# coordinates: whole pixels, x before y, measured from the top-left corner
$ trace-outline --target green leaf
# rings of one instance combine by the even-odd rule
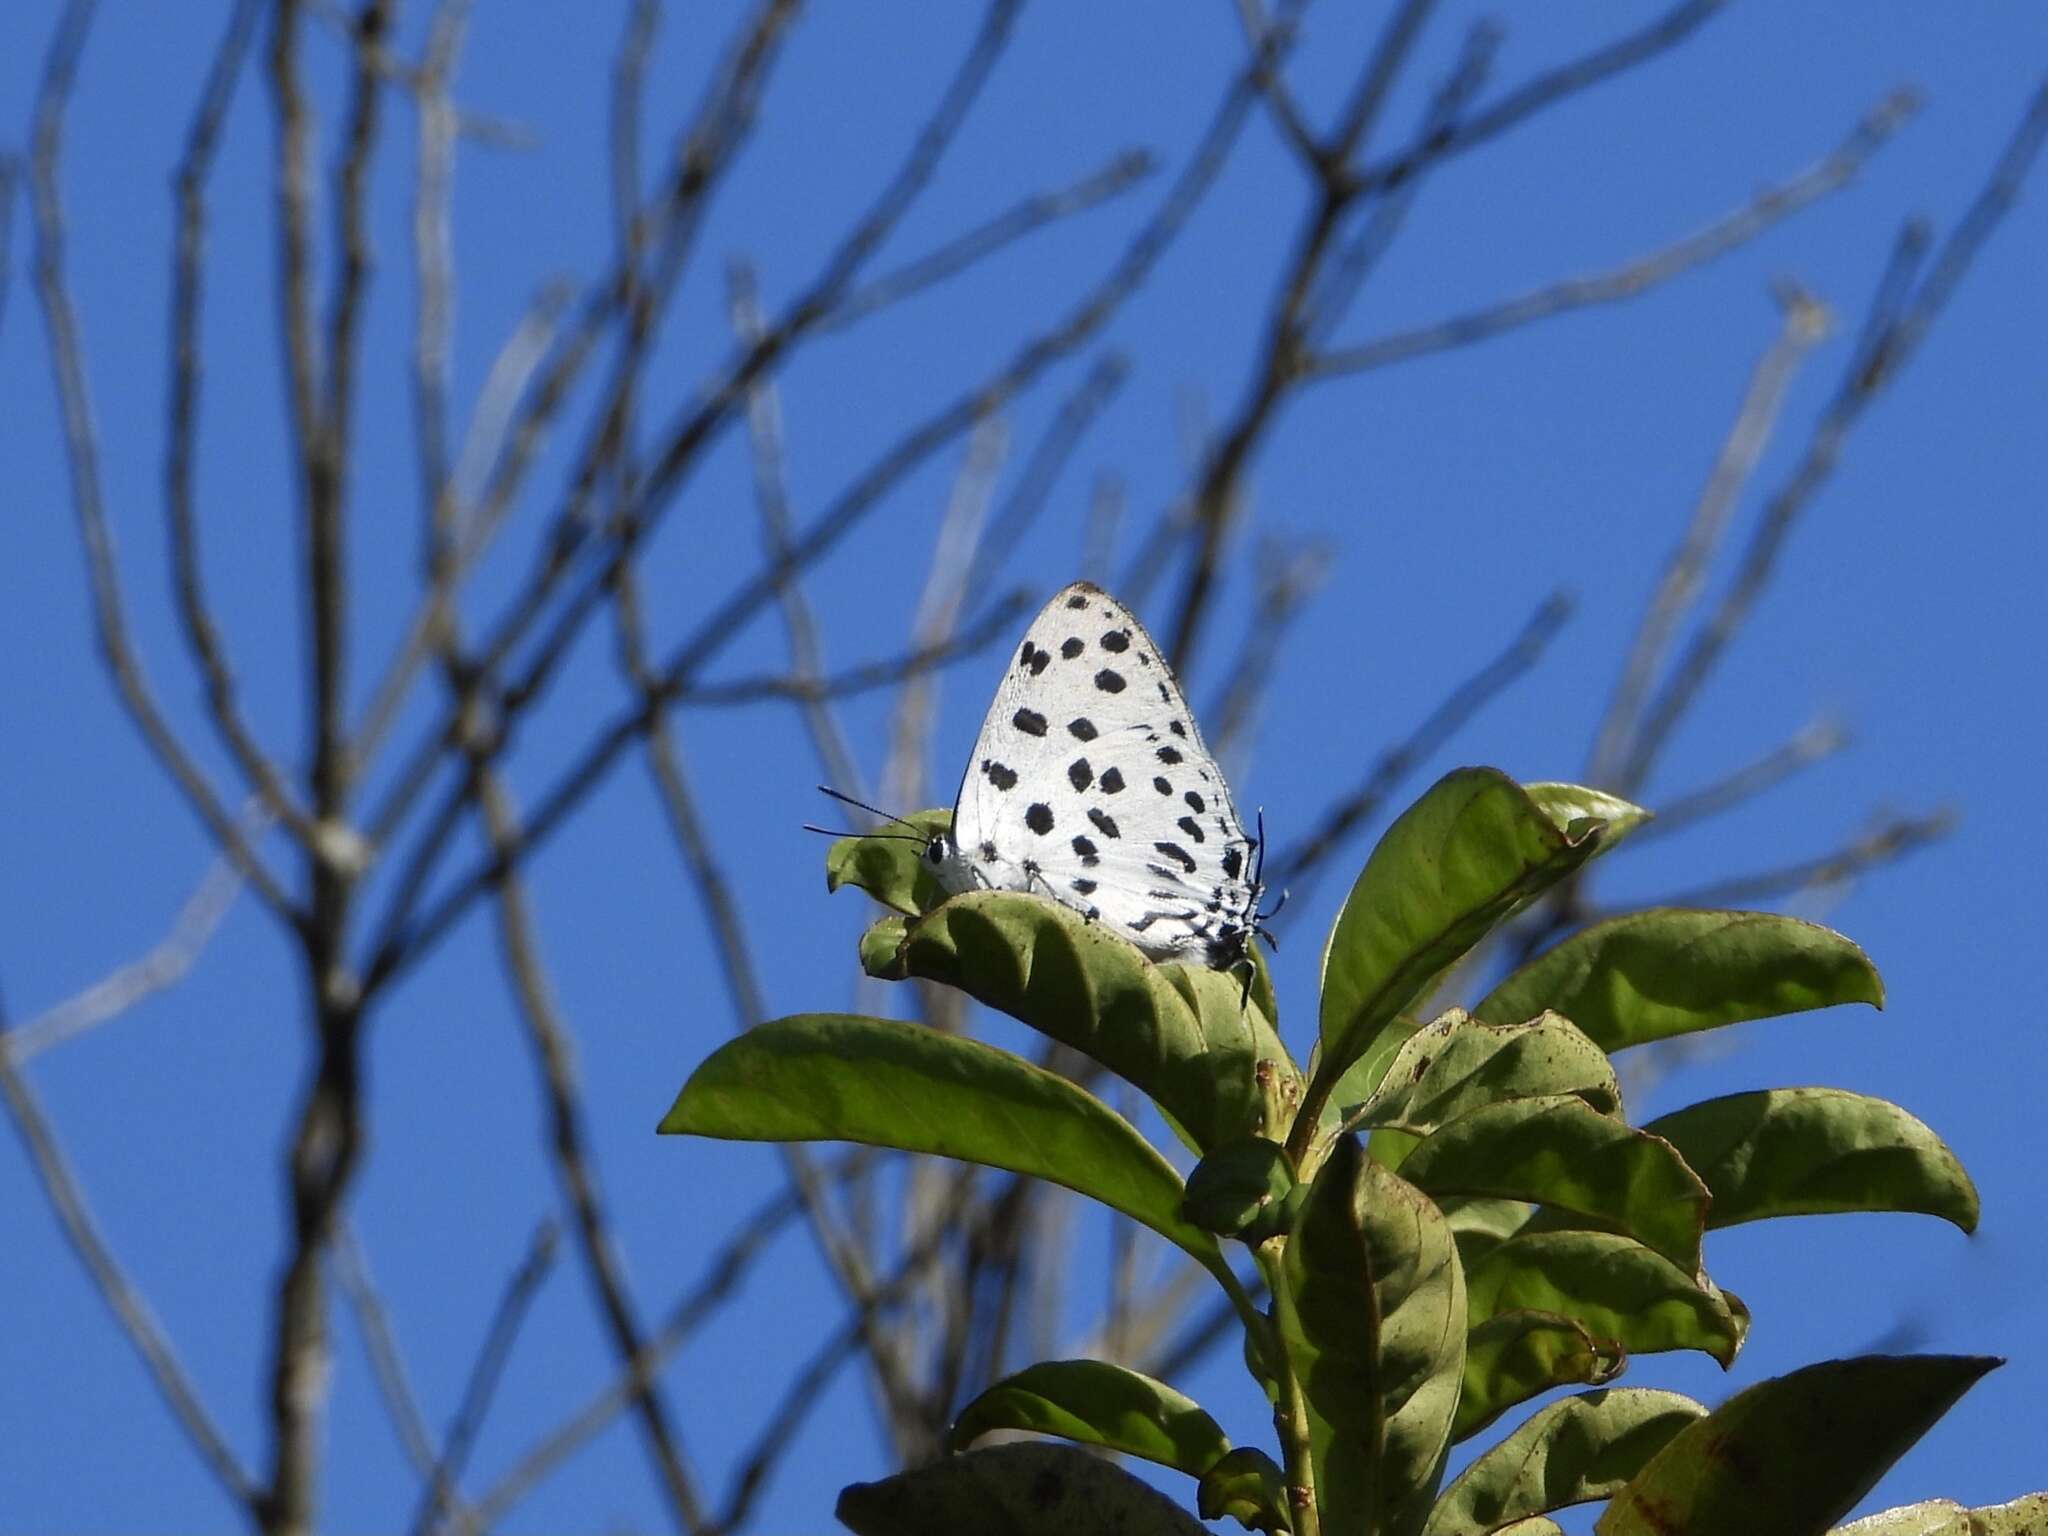
[[[1498,1025],[1480,1023],[1455,1008],[1409,1038],[1394,1055],[1375,1094],[1362,1105],[1357,1124],[1370,1127],[1391,1126],[1425,1136],[1472,1110],[1506,1099],[1573,1094],[1603,1114],[1619,1111],[1619,1084],[1606,1054],[1566,1019],[1548,1012],[1527,1023]]]
[[[1717,1228],[1770,1217],[1852,1211],[1918,1212],[1944,1218],[1969,1233],[1977,1226],[1979,1207],[1976,1189],[1954,1153],[1925,1125],[1896,1104],[1832,1088],[1802,1088],[1751,1092],[1709,1100],[1662,1117],[1644,1128],[1670,1141],[1713,1191],[1707,1225]]]
[[[857,1536],[958,1536],[964,1532],[1000,1533],[1004,1536],[1211,1536],[1206,1527],[1172,1501],[1109,1460],[1073,1446],[1045,1443],[1020,1443],[976,1449],[871,1483],[850,1485],[841,1492],[834,1513]]]
[[[1437,1201],[1449,1225],[1467,1275],[1477,1260],[1522,1229],[1532,1216],[1533,1207],[1524,1202],[1504,1199],[1445,1197]]]
[[[914,812],[875,835],[842,837],[832,844],[826,856],[827,890],[833,893],[845,885],[860,888],[884,905],[914,918],[945,900],[946,893],[937,883],[923,855],[926,842],[951,828],[951,810],[934,809]]]
[[[1401,1163],[1402,1177],[1433,1196],[1476,1195],[1528,1201],[1570,1213],[1634,1237],[1689,1273],[1697,1270],[1709,1191],[1668,1141],[1598,1112],[1576,1095],[1562,1094],[1540,1098],[1514,1099],[1473,1109],[1423,1140]]]
[[[1626,1352],[1613,1341],[1596,1339],[1574,1320],[1551,1313],[1518,1310],[1491,1317],[1469,1329],[1463,1383],[1452,1439],[1459,1442],[1489,1425],[1505,1410],[1556,1386],[1571,1384],[1603,1385],[1620,1374],[1626,1364]]]
[[[1290,1197],[1297,1187],[1295,1169],[1279,1144],[1262,1137],[1248,1137],[1222,1145],[1205,1155],[1188,1175],[1182,1213],[1191,1224],[1218,1235],[1238,1238],[1253,1245],[1284,1230],[1290,1215]]]
[[[1547,1008],[1562,1013],[1608,1052],[1722,1025],[1851,1002],[1883,1006],[1883,984],[1865,953],[1844,937],[1818,925],[1770,913],[1653,909],[1592,925],[1507,976],[1472,1012],[1494,1024],[1518,1021]]]
[[[1321,1106],[1319,1116],[1319,1132],[1325,1138],[1333,1136],[1340,1130],[1345,1110],[1354,1109],[1371,1099],[1381,1087],[1395,1055],[1413,1034],[1430,1027],[1418,1019],[1403,1013],[1379,1033],[1364,1053],[1341,1074]]]
[[[1229,1515],[1245,1528],[1270,1533],[1288,1532],[1293,1529],[1283,1470],[1268,1455],[1256,1448],[1244,1447],[1233,1450],[1204,1474],[1198,1487],[1197,1510],[1203,1519],[1214,1521]]]
[[[1848,1511],[1892,1464],[1981,1376],[2001,1362],[1981,1356],[1869,1356],[1817,1364],[1748,1388],[1678,1434],[1611,1502],[1595,1527],[1600,1536],[1719,1536],[1735,1530],[1750,1536],[1809,1536]]]
[[[1681,1349],[1703,1350],[1725,1366],[1733,1362],[1747,1329],[1747,1315],[1733,1297],[1683,1271],[1633,1239],[1606,1232],[1552,1231],[1523,1233],[1493,1247],[1465,1275],[1471,1323],[1514,1311],[1547,1311],[1575,1319],[1597,1338],[1615,1340],[1632,1354]]]
[[[949,1157],[1042,1178],[1091,1197],[1159,1232],[1220,1275],[1228,1273],[1213,1238],[1181,1219],[1182,1180],[1153,1146],[1107,1106],[1067,1080],[995,1047],[908,1023],[849,1015],[812,1013],[763,1023],[718,1049],[695,1070],[659,1126],[660,1131],[746,1141],[843,1140]]]
[[[1560,830],[1513,780],[1493,769],[1467,768],[1447,774],[1391,825],[1369,857],[1331,930],[1322,960],[1320,1030],[1323,1053],[1318,1074],[1334,1081],[1431,982],[1503,919],[1584,862],[1599,844],[1599,824],[1582,825],[1574,837]]]
[[[1446,1454],[1462,1376],[1465,1306],[1461,1273],[1446,1223],[1434,1204],[1405,1181],[1366,1158],[1355,1137],[1340,1138],[1310,1189],[1285,1250],[1283,1278],[1293,1305],[1275,1305],[1283,1342],[1307,1402],[1318,1507],[1325,1530],[1382,1532],[1395,1536],[1417,1529]]]
[[[1575,824],[1595,819],[1605,825],[1598,850],[1603,854],[1610,851],[1624,838],[1654,817],[1651,811],[1597,789],[1561,782],[1531,782],[1523,786],[1530,798],[1560,830],[1568,830]]]
[[[1971,1510],[1949,1500],[1933,1500],[1872,1515],[1835,1529],[1834,1536],[2040,1536],[2048,1527],[2048,1493],[2034,1493],[2008,1503]]]
[[[1049,898],[1010,892],[974,892],[952,898],[908,928],[889,964],[869,970],[890,980],[917,977],[952,985],[1093,1058],[1152,1097],[1202,1150],[1259,1130],[1265,1112],[1257,1074],[1266,1071],[1277,1099],[1291,1104],[1301,1097],[1299,1074],[1263,1012],[1246,1005],[1240,979],[1206,967],[1154,964],[1130,943]]]
[[[1436,1502],[1424,1536],[1487,1536],[1517,1520],[1610,1496],[1628,1483],[1675,1435],[1707,1414],[1705,1407],[1677,1393],[1639,1389],[1612,1389],[1570,1397],[1542,1408],[1505,1440],[1473,1461]]]
[[[1230,1443],[1215,1421],[1189,1397],[1160,1382],[1115,1364],[1091,1359],[1040,1362],[992,1385],[963,1409],[949,1432],[947,1450],[962,1450],[985,1432],[1002,1429],[1033,1431],[1136,1456],[1200,1477],[1229,1451]]]

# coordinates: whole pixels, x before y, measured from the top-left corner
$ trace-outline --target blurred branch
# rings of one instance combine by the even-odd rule
[[[1214,722],[1210,735],[1213,753],[1226,759],[1250,729],[1256,709],[1265,693],[1279,651],[1295,623],[1328,579],[1335,552],[1320,540],[1289,552],[1270,547],[1260,551],[1258,588],[1252,617],[1240,652],[1228,672],[1216,706],[1206,716]]]
[[[0,1091],[60,1227],[116,1321],[141,1358],[159,1392],[197,1453],[230,1498],[253,1517],[258,1511],[259,1492],[203,1404],[150,1307],[109,1250],[87,1206],[82,1191],[30,1087],[13,1060],[4,1012],[0,1012]]]
[[[1257,89],[1284,140],[1302,164],[1313,165],[1318,151],[1316,141],[1280,72],[1279,62],[1307,0],[1282,0],[1281,14],[1268,20],[1261,0],[1236,0],[1236,10],[1254,63]]]
[[[15,155],[0,153],[0,334],[4,334],[4,323],[12,276],[12,229],[17,187],[21,177],[21,163]]]
[[[374,1378],[401,1445],[424,1484],[431,1482],[437,1460],[435,1449],[395,1335],[388,1308],[375,1284],[359,1239],[349,1222],[338,1222],[329,1260],[339,1287],[356,1316]]]
[[[1850,743],[1850,732],[1837,721],[1825,720],[1810,723],[1781,746],[1720,779],[1660,806],[1653,820],[1643,824],[1631,834],[1631,842],[1641,844],[1711,818],[1759,796],[1807,768],[1838,753]]]
[[[1789,284],[1778,290],[1783,314],[1778,332],[1754,368],[1734,420],[1689,519],[1639,625],[1596,737],[1588,768],[1589,783],[1608,785],[1625,795],[1641,786],[1619,775],[1622,762],[1630,755],[1647,692],[1666,656],[1672,635],[1698,599],[1708,568],[1739,495],[1751,477],[1774,428],[1798,363],[1826,333],[1832,320],[1826,309]]]
[[[521,881],[509,871],[496,882],[500,947],[539,1070],[550,1126],[549,1153],[571,1209],[575,1231],[606,1327],[618,1357],[631,1360],[645,1347],[645,1334],[626,1286],[624,1268],[588,1153],[581,1094],[576,1081],[569,1037],[540,962],[533,918]],[[634,1404],[671,1513],[680,1528],[693,1533],[704,1530],[706,1517],[665,1403],[655,1383],[647,1380],[634,1393]],[[498,847],[516,835],[516,820],[508,795],[494,773],[479,768],[477,804],[487,838]]]
[[[1781,867],[1729,879],[1638,905],[1717,908],[1736,907],[1829,886],[1898,860],[1949,835],[1958,819],[1952,810],[1943,809],[1922,817],[1891,818],[1832,853]]]
[[[1298,899],[1309,879],[1355,826],[1375,813],[1406,775],[1461,728],[1474,713],[1531,668],[1571,613],[1573,599],[1561,590],[1550,595],[1536,608],[1510,647],[1452,690],[1406,739],[1383,753],[1360,787],[1326,812],[1313,830],[1275,856],[1269,886],[1292,886]]]
[[[1118,537],[1126,509],[1127,495],[1122,477],[1111,471],[1102,471],[1096,476],[1091,491],[1079,570],[1080,578],[1104,585],[1109,581]]]
[[[18,1067],[42,1051],[68,1041],[128,1011],[146,997],[177,984],[203,950],[244,882],[233,861],[223,854],[215,859],[179,908],[168,933],[139,959],[121,966],[98,981],[0,1037],[0,1050]],[[252,800],[243,821],[252,837],[269,823],[268,813]]]
[[[38,93],[29,169],[35,242],[34,281],[46,325],[71,479],[73,508],[86,561],[98,643],[118,696],[165,773],[176,783],[213,838],[271,910],[294,929],[305,921],[289,896],[265,868],[250,841],[160,712],[129,639],[100,476],[100,457],[77,319],[64,271],[65,227],[59,185],[62,125],[95,6],[88,0],[73,0],[64,11],[50,47]]]
[[[507,1283],[471,1372],[441,1455],[433,1466],[430,1479],[412,1526],[413,1536],[425,1536],[438,1525],[443,1511],[449,1505],[520,1328],[533,1301],[553,1265],[559,1234],[551,1218],[538,1224],[525,1255]],[[459,1522],[464,1516],[459,1509],[453,1516]]]
[[[1672,669],[1645,716],[1623,770],[1630,782],[1640,782],[1770,581],[1790,530],[1834,472],[1844,442],[1870,402],[1906,365],[2003,213],[2011,206],[2048,133],[2048,85],[2038,90],[1985,185],[1936,255],[1925,280],[1916,287],[1910,281],[1926,237],[1916,222],[1905,228],[1836,393],[1824,409],[1796,468],[1765,505],[1728,592]]]
[[[455,560],[457,499],[450,473],[449,381],[453,278],[451,197],[457,119],[451,95],[452,74],[466,34],[470,0],[435,0],[414,92],[417,120],[414,190],[411,225],[415,288],[412,358],[413,407],[424,529],[424,572],[430,588],[438,589],[450,581]],[[359,735],[354,750],[357,767],[365,757]]]
[[[1895,91],[1867,115],[1844,143],[1822,161],[1781,184],[1766,189],[1741,208],[1696,233],[1605,272],[1561,281],[1447,320],[1321,355],[1306,364],[1311,376],[1319,378],[1355,373],[1490,339],[1509,330],[1580,309],[1626,301],[1753,240],[1783,220],[1847,185],[1866,161],[1917,108],[1918,98],[1910,91]]]

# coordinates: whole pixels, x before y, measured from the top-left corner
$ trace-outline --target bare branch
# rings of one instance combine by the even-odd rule
[[[1647,693],[1679,624],[1697,600],[1711,559],[1742,489],[1749,480],[1774,427],[1799,361],[1824,336],[1832,321],[1827,311],[1798,289],[1786,287],[1779,293],[1783,310],[1779,330],[1753,370],[1736,416],[1634,637],[1590,755],[1589,780],[1627,793],[1636,786],[1616,774],[1629,752]]]
[[[4,321],[11,287],[12,265],[12,229],[17,186],[21,178],[21,164],[17,157],[10,154],[0,154],[0,334],[4,334]]]
[[[457,500],[449,469],[449,351],[452,322],[453,240],[450,209],[456,124],[450,81],[467,28],[470,0],[436,0],[414,92],[418,123],[412,215],[412,245],[416,292],[412,352],[413,401],[422,508],[425,514],[424,569],[430,587],[444,583],[455,557]],[[355,768],[365,757],[357,745]]]
[[[424,1483],[432,1479],[438,1457],[396,1338],[388,1308],[376,1286],[359,1239],[350,1223],[338,1222],[329,1260],[339,1289],[354,1311],[375,1381],[403,1450]]]
[[[1246,736],[1283,643],[1294,624],[1327,579],[1334,552],[1324,543],[1315,542],[1291,552],[1268,546],[1259,553],[1260,574],[1253,618],[1238,656],[1229,670],[1215,706],[1206,715],[1213,723],[1209,736],[1215,754],[1226,759]]]
[[[507,1283],[465,1387],[462,1399],[412,1526],[414,1536],[424,1536],[435,1526],[451,1499],[527,1312],[553,1264],[558,1243],[558,1230],[551,1219],[540,1222],[522,1260]]]
[[[1718,780],[1660,806],[1654,819],[1641,825],[1630,837],[1637,846],[1719,815],[1757,797],[1813,765],[1836,754],[1850,744],[1850,732],[1836,721],[1822,720],[1811,723],[1779,747]]]
[[[1767,586],[1791,529],[1833,473],[1846,438],[1868,405],[1914,356],[1923,337],[2005,211],[2048,137],[2048,85],[2035,94],[1985,186],[1936,255],[1926,279],[1913,291],[1908,283],[1926,239],[1922,226],[1910,223],[1902,234],[1840,385],[1816,424],[1799,464],[1765,505],[1728,591],[1674,667],[1643,720],[1624,770],[1639,783]]]
[[[532,915],[521,882],[509,872],[496,883],[500,946],[540,1074],[550,1125],[549,1153],[571,1209],[575,1231],[611,1340],[620,1359],[633,1359],[645,1346],[645,1333],[629,1295],[613,1229],[588,1154],[581,1096],[575,1077],[568,1032],[541,967]],[[634,1405],[672,1513],[682,1529],[693,1533],[705,1529],[706,1515],[661,1393],[650,1380],[634,1394]],[[494,773],[479,770],[477,803],[487,836],[496,847],[516,835],[516,820],[508,795]]]
[[[1741,907],[1834,885],[1877,867],[1897,861],[1918,850],[1949,835],[1958,820],[1953,810],[1943,809],[1924,816],[1891,818],[1830,854],[1672,894],[1648,905],[1711,908]]]
[[[1312,376],[1321,378],[1360,372],[1487,340],[1512,329],[1585,308],[1625,301],[1733,250],[1822,198],[1847,186],[1864,163],[1917,108],[1917,97],[1902,90],[1887,97],[1831,155],[1787,181],[1764,191],[1743,206],[1698,232],[1606,272],[1561,281],[1453,318],[1321,355],[1308,364]]]
[[[142,1360],[165,1403],[211,1473],[233,1501],[252,1516],[258,1509],[258,1491],[205,1407],[148,1304],[116,1260],[102,1236],[51,1127],[9,1050],[4,1015],[0,1015],[0,1092],[64,1234],[114,1318]]]
[[[1112,471],[1103,471],[1097,475],[1091,492],[1087,522],[1079,568],[1081,578],[1102,585],[1108,584],[1118,538],[1126,507],[1127,497],[1123,479]]]
[[[58,179],[63,121],[94,9],[90,0],[71,0],[53,38],[38,95],[29,171],[35,236],[35,286],[46,323],[72,485],[72,501],[88,572],[98,643],[116,691],[153,754],[190,803],[213,838],[274,913],[295,929],[303,922],[290,897],[265,868],[253,846],[159,710],[129,639],[100,476],[100,454],[83,359],[83,346],[64,269],[65,227]]]
[[[1325,813],[1315,829],[1275,856],[1269,884],[1293,887],[1297,893],[1356,825],[1372,815],[1413,768],[1454,734],[1480,708],[1532,667],[1570,614],[1573,600],[1560,590],[1545,598],[1507,649],[1455,688],[1405,740],[1384,752],[1360,787]]]
[[[128,1011],[145,998],[177,984],[200,954],[244,883],[231,859],[222,854],[212,863],[181,906],[167,934],[139,959],[124,965],[83,990],[0,1037],[0,1047],[18,1068],[42,1051],[68,1041]],[[270,821],[261,803],[252,801],[243,822],[253,837]]]

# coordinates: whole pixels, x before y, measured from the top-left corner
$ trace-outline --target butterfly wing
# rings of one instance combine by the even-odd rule
[[[1259,896],[1252,878],[1254,848],[1166,661],[1128,608],[1089,583],[1075,583],[1054,596],[1033,620],[996,691],[962,780],[954,812],[954,852],[939,876],[948,889],[989,888],[1038,891],[1101,921],[1159,958],[1198,958],[1219,966],[1239,958]]]

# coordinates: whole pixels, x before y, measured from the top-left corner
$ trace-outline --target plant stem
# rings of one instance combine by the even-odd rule
[[[1268,1358],[1277,1373],[1281,1399],[1274,1412],[1275,1429],[1281,1444],[1294,1536],[1321,1536],[1311,1452],[1308,1408],[1301,1384],[1282,1342],[1276,1338]],[[1296,1332],[1293,1297],[1285,1282],[1280,1259],[1284,1240],[1274,1240],[1259,1256],[1271,1292],[1279,1335]]]

